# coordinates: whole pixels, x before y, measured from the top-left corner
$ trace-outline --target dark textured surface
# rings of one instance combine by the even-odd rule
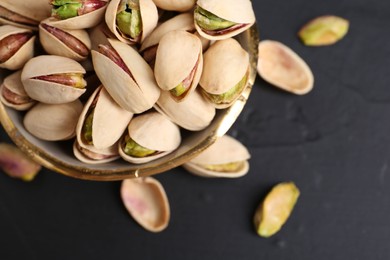
[[[314,89],[310,94],[300,97],[279,91],[258,78],[247,106],[230,133],[247,145],[252,155],[251,169],[247,176],[235,180],[197,178],[179,168],[155,177],[164,185],[170,201],[172,217],[168,229],[159,234],[148,233],[136,224],[122,206],[119,194],[120,182],[99,183],[76,180],[45,170],[31,183],[24,183],[0,174],[0,259],[240,259],[314,259],[318,260],[341,259],[390,259],[390,192],[389,186],[390,130],[390,46],[389,42],[390,1],[340,0],[336,1],[304,0],[254,0],[261,38],[281,41],[297,52],[312,68],[316,81]],[[257,237],[252,226],[252,217],[257,204],[275,183],[290,180],[295,181],[301,192],[301,196],[291,217],[279,233],[268,239]],[[351,21],[351,30],[345,39],[333,46],[318,48],[309,48],[302,45],[296,37],[296,32],[309,19],[324,14],[336,14]]]

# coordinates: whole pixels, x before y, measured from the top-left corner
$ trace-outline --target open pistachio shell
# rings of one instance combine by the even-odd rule
[[[122,59],[125,65],[131,73],[131,76],[127,73],[119,66],[106,56],[96,51],[92,51],[92,57],[95,70],[97,75],[107,90],[116,102],[123,108],[135,114],[144,112],[153,107],[160,95],[160,90],[156,83],[152,69],[150,67],[138,52],[128,45],[116,40],[108,39],[108,40],[113,48]]]
[[[24,66],[26,62],[34,56],[34,46],[35,36],[29,36],[33,32],[30,30],[17,27],[10,25],[4,25],[0,27],[0,48],[4,47],[8,50],[2,51],[0,56],[4,55],[8,56],[7,52],[11,51],[11,48],[18,48],[13,50],[14,54],[2,62],[0,61],[0,68],[3,68],[11,70],[15,70],[20,69]],[[21,35],[26,34],[27,35],[25,39],[27,41],[21,45],[17,43],[18,39],[13,39],[8,37],[19,37],[16,35]],[[2,41],[7,41],[5,43]],[[0,57],[0,59],[4,58]]]
[[[41,140],[52,141],[67,140],[75,136],[77,122],[82,110],[82,103],[78,100],[64,104],[49,104],[39,103],[29,110],[24,117],[23,123],[26,129],[33,135]]]
[[[20,70],[8,76],[4,80],[0,88],[0,98],[1,102],[7,106],[15,109],[21,111],[27,110],[32,107],[36,102],[30,98],[25,91],[23,85],[21,81],[21,70]]]
[[[157,51],[154,71],[156,80],[159,86],[163,90],[172,90],[181,86],[184,90],[176,95],[172,94],[172,98],[177,101],[182,101],[192,93],[198,85],[200,77],[202,73],[203,64],[202,45],[200,39],[196,36],[185,31],[171,31],[161,38]]]
[[[57,104],[71,102],[79,98],[86,90],[85,88],[80,88],[69,86],[63,84],[37,79],[37,77],[59,74],[85,74],[85,69],[77,62],[69,58],[52,55],[44,55],[40,56],[37,56],[28,61],[23,69],[21,77],[23,84],[28,95],[32,98],[38,101],[50,104]]]
[[[139,0],[139,4],[141,20],[141,30],[140,37],[136,39],[132,39],[129,35],[119,31],[116,20],[117,15],[118,11],[118,7],[122,0],[112,0],[109,4],[106,11],[105,20],[109,29],[114,33],[117,38],[121,41],[128,44],[132,44],[142,42],[153,30],[157,26],[158,18],[158,13],[156,5],[154,4],[152,0]]]
[[[218,139],[215,143],[189,162],[183,165],[183,167],[193,174],[204,177],[211,177],[234,178],[240,177],[246,174],[249,170],[249,164],[247,160],[250,160],[250,155],[246,147],[238,141],[230,136],[224,135]],[[229,170],[233,166],[235,167]],[[217,170],[213,170],[214,167]]]
[[[87,32],[87,31],[79,29],[80,30],[70,30],[58,28],[53,26],[45,20],[40,24],[39,29],[39,34],[40,42],[45,50],[48,54],[61,56],[70,58],[77,61],[81,61],[86,60],[89,54],[91,47],[91,41]]]
[[[191,10],[195,5],[196,0],[153,0],[154,3],[160,8],[164,10],[170,11],[174,11],[183,12]]]
[[[83,144],[88,145],[89,141],[85,140],[85,124],[89,116],[93,119],[88,122],[92,125],[88,131],[92,131],[89,133],[91,140],[91,144],[98,149],[103,149],[114,145],[119,139],[127,127],[133,115],[133,114],[121,108],[111,97],[103,86],[100,86],[91,96],[85,105],[78,121],[77,128],[77,137],[79,144]]]
[[[99,149],[91,145],[82,145],[78,142],[77,138],[73,145],[73,152],[76,158],[82,162],[89,164],[102,164],[110,162],[116,160],[120,158],[119,153],[118,155],[117,143],[107,148],[101,149]]]
[[[257,69],[260,76],[269,83],[286,91],[301,95],[305,94],[312,90],[314,82],[314,78],[312,72],[307,64],[295,52],[285,45],[277,41],[266,40],[259,42],[259,55]]]
[[[196,21],[196,16],[195,19],[195,26],[200,35],[208,39],[213,40],[220,40],[230,38],[246,30],[254,24],[256,20],[251,1],[249,0],[198,0],[197,5],[206,11],[224,20],[234,23],[234,25],[228,28],[220,30],[208,30],[202,29]]]
[[[180,145],[181,141],[180,129],[165,116],[157,112],[149,112],[132,119],[128,127],[128,136],[136,143],[142,147],[156,152],[148,156],[140,157],[132,156],[125,153],[124,148],[126,144],[126,140],[122,140],[119,147],[119,153],[123,159],[129,162],[137,164],[145,163],[162,157],[172,152]]]
[[[163,230],[168,226],[170,218],[170,208],[167,196],[163,187],[157,180],[151,177],[147,177],[145,178],[129,179],[122,181],[121,192],[121,198],[129,214],[145,229],[152,232],[159,232]]]
[[[198,91],[194,91],[187,99],[182,102],[178,103],[171,98],[171,94],[166,91],[162,91],[159,99],[156,105],[155,104],[155,109],[168,117],[172,121],[185,129],[192,131],[199,131],[204,129],[210,124],[214,117],[216,113],[214,106],[209,102],[205,99],[202,96]]]
[[[250,68],[249,55],[234,38],[224,40],[218,41],[207,50],[204,55],[204,63],[203,72],[200,81],[200,86],[208,94],[204,96],[210,97],[209,94],[214,95],[221,95],[231,91],[241,82],[240,86],[237,87],[232,94],[228,95],[227,99],[222,99],[217,103],[212,102],[216,108],[222,109],[231,106],[244,90],[246,86],[245,76],[247,78]]]

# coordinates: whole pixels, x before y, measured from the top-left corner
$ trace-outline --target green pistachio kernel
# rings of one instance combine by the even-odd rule
[[[156,153],[156,151],[148,149],[142,146],[135,142],[132,138],[128,137],[127,137],[125,142],[124,151],[127,155],[135,157],[146,157],[155,153]]]
[[[51,2],[51,3],[54,7],[52,10],[52,16],[56,17],[60,19],[66,19],[78,16],[78,10],[82,7],[82,3],[80,1],[74,0],[56,0]]]
[[[188,89],[183,83],[180,83],[179,85],[174,88],[170,90],[170,93],[175,96],[178,97],[185,93]]]
[[[202,29],[211,31],[222,30],[230,27],[236,24],[236,23],[223,19],[209,12],[198,6],[197,6],[194,12],[194,17],[196,22]]]
[[[124,34],[129,36],[133,39],[136,39],[141,33],[142,27],[142,23],[140,10],[138,1],[132,0],[133,1],[122,0],[120,6],[119,4],[118,12],[116,17],[116,21],[118,29]]]
[[[83,135],[84,139],[87,143],[88,144],[93,145],[92,131],[92,127],[94,114],[94,110],[92,110],[88,115],[84,122],[84,124],[82,130]]]
[[[237,96],[245,87],[247,82],[248,75],[246,74],[241,80],[241,81],[225,93],[217,95],[218,94],[212,94],[208,93],[206,94],[213,103],[218,104],[228,104],[232,102]]]
[[[244,163],[246,162],[240,161],[239,162],[235,162],[223,164],[207,165],[203,165],[202,167],[208,170],[218,172],[237,172],[244,168]]]

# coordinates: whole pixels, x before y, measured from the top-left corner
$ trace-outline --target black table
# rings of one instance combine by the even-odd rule
[[[304,0],[255,0],[253,4],[256,12],[261,39],[271,39],[283,42],[297,52],[311,67],[315,76],[315,89],[306,96],[297,96],[280,91],[258,78],[246,107],[229,133],[236,137],[248,147],[252,155],[250,172],[241,179],[205,179],[193,176],[178,168],[155,177],[164,185],[170,201],[172,217],[169,226],[163,233],[155,234],[145,231],[129,216],[121,202],[119,192],[120,182],[92,182],[72,179],[44,169],[32,183],[24,183],[0,173],[0,259],[250,259],[314,259],[318,260],[341,259],[390,259],[390,190],[387,186],[390,182],[390,47],[389,41],[390,1],[340,0],[336,1]],[[257,237],[252,225],[252,218],[255,208],[272,186],[280,181],[295,181],[302,193],[291,217],[280,232],[268,239]],[[323,14],[335,14],[350,20],[351,27],[347,37],[335,45],[327,47],[311,48],[303,46],[297,38],[296,33],[302,25],[310,19]],[[7,139],[2,131],[1,139]]]

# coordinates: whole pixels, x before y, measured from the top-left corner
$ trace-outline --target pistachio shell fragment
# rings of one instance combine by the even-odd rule
[[[285,183],[281,183],[275,186],[268,194],[264,200],[260,205],[256,211],[254,218],[254,224],[258,235],[264,237],[269,237],[273,235],[280,230],[289,217],[298,199],[300,192],[293,182],[289,182]]]
[[[257,69],[260,76],[269,83],[286,91],[300,95],[306,94],[312,90],[314,82],[314,77],[309,67],[302,58],[298,56],[295,52],[285,45],[277,41],[265,40],[259,43],[259,55]]]
[[[20,179],[24,181],[32,181],[41,169],[41,166],[26,156],[20,149],[13,145],[5,143],[0,143],[0,169],[4,172],[11,177]]]
[[[151,177],[147,177],[145,178],[129,179],[122,181],[121,192],[121,198],[129,214],[145,229],[152,232],[160,232],[167,228],[170,218],[170,208],[167,196],[163,187],[157,180]]]
[[[304,44],[308,46],[318,46],[331,45],[337,42],[343,38],[347,34],[349,27],[349,21],[343,18],[337,16],[327,15],[325,16],[321,16],[314,19],[309,22],[304,26],[301,29],[298,33],[298,35]]]
[[[185,12],[190,10],[195,6],[196,0],[153,0],[154,3],[160,8],[164,10],[171,11]]]

